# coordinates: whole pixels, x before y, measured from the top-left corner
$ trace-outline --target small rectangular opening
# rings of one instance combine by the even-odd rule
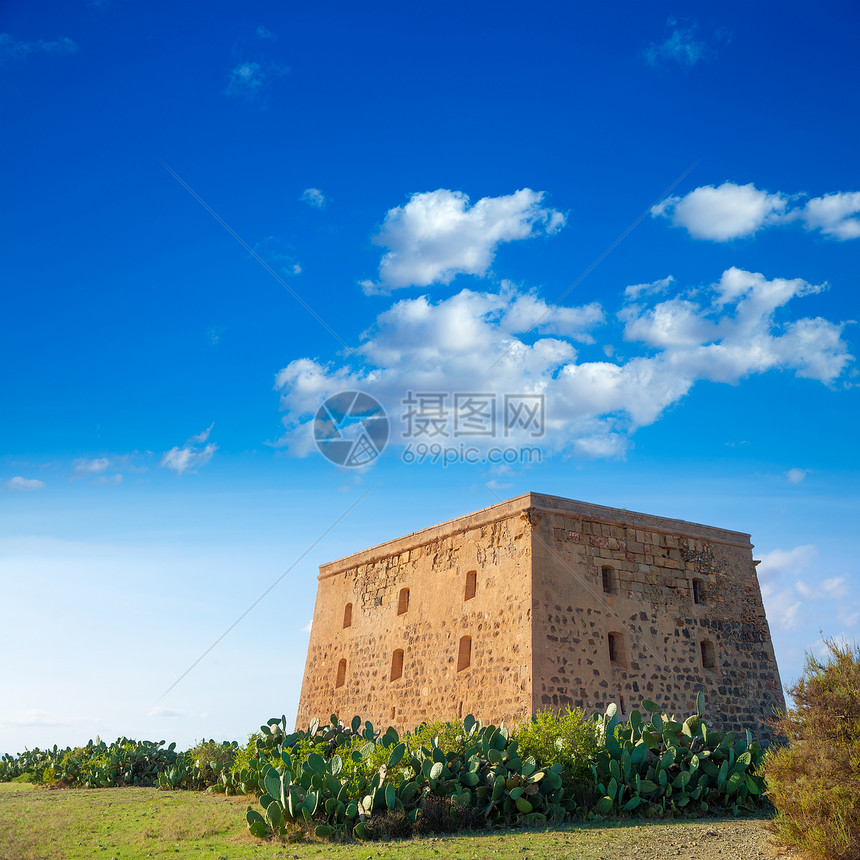
[[[344,607],[343,625],[342,625],[344,629],[350,627],[352,622],[352,611],[353,605],[351,602],[346,604],[345,609]]]
[[[692,588],[693,602],[696,604],[704,604],[704,593],[702,580],[698,579],[693,579],[692,584]]]
[[[700,643],[702,663],[703,667],[707,669],[714,669],[716,666],[716,659],[714,646],[711,641],[705,640]]]
[[[474,570],[466,573],[465,594],[464,599],[467,600],[474,598],[476,594],[476,590],[477,572]]]
[[[402,615],[407,613],[409,605],[409,588],[402,588],[399,593],[397,614]]]
[[[338,688],[344,685],[345,681],[346,669],[347,663],[346,659],[341,659],[338,664],[335,687]]]
[[[601,570],[602,583],[603,591],[608,594],[615,593],[614,571],[611,566],[603,566]]]
[[[392,682],[400,678],[403,672],[403,663],[404,653],[402,649],[396,649],[393,654],[391,665],[390,680]]]
[[[610,632],[607,637],[610,662],[614,665],[623,666],[625,661],[623,639],[620,633]]]
[[[466,669],[470,667],[471,655],[471,636],[463,636],[459,642],[457,670],[458,672]]]

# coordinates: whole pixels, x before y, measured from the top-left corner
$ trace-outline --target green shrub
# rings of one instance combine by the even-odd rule
[[[5,781],[28,774],[32,782],[89,788],[127,786],[154,786],[162,771],[172,766],[177,761],[174,743],[163,749],[165,742],[137,741],[121,737],[109,746],[97,738],[95,744],[91,739],[85,747],[59,749],[56,745],[50,750],[27,750],[15,757],[7,755],[0,760],[0,781]]]
[[[778,811],[773,826],[784,841],[822,859],[857,860],[860,856],[860,647],[824,640],[829,652],[825,663],[808,654],[803,674],[789,691],[794,703],[777,724],[777,731],[788,742],[784,746],[771,748],[762,768],[768,787],[767,795]]]
[[[243,769],[248,769],[251,759],[259,759],[258,745],[263,739],[263,735],[259,732],[255,732],[250,734],[245,745],[237,748],[235,757],[232,767],[232,771],[235,775]]]
[[[590,767],[597,758],[599,731],[595,722],[587,718],[581,709],[568,708],[566,712],[559,714],[552,711],[542,711],[536,714],[531,721],[518,727],[515,732],[521,756],[533,756],[541,767],[561,763],[563,768],[560,774],[566,796],[572,797],[580,804],[590,804],[595,792]]]
[[[183,754],[192,763],[194,770],[194,784],[188,787],[201,790],[221,783],[221,773],[230,773],[234,763],[238,747],[238,743],[225,741],[220,743],[210,739],[206,741],[201,741]]]
[[[463,721],[435,721],[428,723],[424,723],[404,738],[409,752],[415,752],[422,748],[430,748],[436,744],[444,753],[461,754],[468,748],[470,739],[468,734],[464,729]]]
[[[637,815],[680,815],[695,817],[702,814],[731,811],[735,815],[756,810],[762,800],[764,781],[756,772],[764,753],[749,731],[739,737],[733,732],[718,732],[709,728],[703,719],[704,697],[700,691],[697,696],[697,712],[681,722],[669,717],[652,701],[645,700],[646,718],[637,710],[631,712],[628,723],[620,724],[615,704],[610,704],[604,717],[595,717],[602,734],[602,747],[592,771],[600,797],[593,811],[594,816],[635,811]]]
[[[248,808],[246,819],[251,833],[256,836],[284,835],[285,829],[300,825],[314,828],[315,835],[322,838],[369,838],[466,827],[535,826],[562,819],[571,807],[565,801],[560,762],[542,770],[533,756],[520,756],[517,740],[502,726],[483,726],[469,714],[461,724],[423,725],[403,740],[391,726],[382,735],[357,717],[346,727],[333,714],[329,725],[322,726],[315,719],[307,731],[287,734],[285,722],[274,717],[263,730],[272,736],[271,752],[261,751],[259,762],[250,762],[259,771],[260,809]]]

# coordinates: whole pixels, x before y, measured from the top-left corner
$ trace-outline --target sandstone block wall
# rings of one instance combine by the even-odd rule
[[[709,719],[724,728],[749,728],[766,740],[769,732],[761,724],[784,700],[747,534],[535,494],[528,494],[322,566],[297,721],[304,728],[314,716],[370,719],[375,725],[411,729],[424,720],[457,718],[472,712],[486,722],[515,724],[541,709],[573,705],[595,712],[613,701],[626,713],[648,697],[679,716],[693,709],[697,690],[704,689]]]
[[[502,514],[491,509],[367,550],[321,568],[297,723],[304,728],[314,716],[328,717],[332,712],[347,720],[357,713],[377,726],[409,729],[432,719],[454,719],[472,712],[511,724],[529,717],[532,697],[531,656],[531,550],[529,529],[517,508]],[[474,596],[466,596],[470,575],[474,575]],[[345,626],[344,612],[351,603],[349,625]],[[402,589],[408,589],[408,605],[402,605]]]

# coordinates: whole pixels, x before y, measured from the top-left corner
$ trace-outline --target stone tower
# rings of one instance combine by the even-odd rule
[[[615,701],[623,714],[651,698],[671,714],[686,715],[694,710],[697,690],[705,691],[706,717],[721,729],[749,729],[766,741],[771,735],[762,722],[785,705],[748,534],[543,495],[529,493],[322,566],[296,725],[306,727],[313,717],[360,715],[380,728],[391,724],[401,731],[433,719],[455,719],[471,712],[485,722],[516,724],[540,710],[578,706],[592,713]]]

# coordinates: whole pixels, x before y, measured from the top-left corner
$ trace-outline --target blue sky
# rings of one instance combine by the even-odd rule
[[[1,751],[121,735],[174,739],[241,738],[271,715],[296,712],[319,563],[531,490],[751,532],[783,680],[791,681],[823,635],[855,637],[860,623],[860,580],[853,541],[858,515],[857,281],[860,270],[856,8],[849,4],[687,4],[451,3],[181,4],[81,2],[4,5],[0,14],[3,191],[0,439]],[[389,445],[363,467],[335,467],[315,447],[313,418],[326,398],[347,389],[373,395],[389,417]],[[408,392],[444,398],[436,437],[405,436]],[[469,394],[500,411],[492,435],[454,435]],[[542,428],[504,427],[504,395],[543,397]],[[515,462],[490,463],[494,450]]]

